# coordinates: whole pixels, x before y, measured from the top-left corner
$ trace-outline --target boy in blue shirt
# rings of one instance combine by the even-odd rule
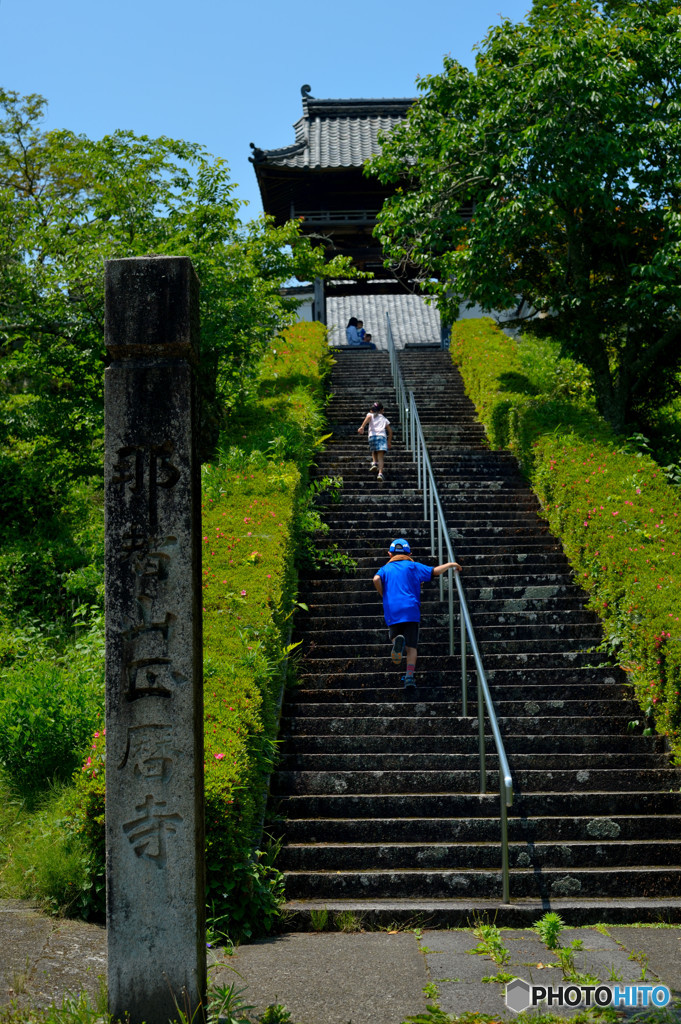
[[[456,562],[449,562],[433,568],[414,561],[411,557],[409,542],[399,537],[391,543],[389,550],[390,560],[373,576],[373,584],[383,600],[384,616],[389,629],[390,639],[393,643],[391,657],[394,663],[399,665],[406,647],[407,671],[401,680],[406,688],[416,688],[414,676],[417,655],[420,615],[421,584],[451,569],[460,572],[461,566]]]

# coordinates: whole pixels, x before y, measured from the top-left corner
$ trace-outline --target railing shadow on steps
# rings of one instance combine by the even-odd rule
[[[467,718],[467,649],[470,645],[476,669],[477,681],[478,739],[480,762],[480,794],[486,793],[486,750],[484,714],[480,712],[484,704],[499,760],[500,817],[503,902],[510,903],[507,808],[513,803],[513,783],[486,676],[459,573],[449,569],[448,574],[449,638],[449,654],[455,655],[453,583],[455,583],[459,601],[462,702],[462,716]],[[431,555],[435,557],[437,527],[437,554],[440,564],[443,559],[443,544],[449,561],[456,561],[446,520],[438,492],[413,392],[406,390],[393,337],[390,316],[386,311],[388,349],[393,380],[397,399],[402,436],[417,465],[418,488],[423,490],[423,519],[430,524],[430,539]],[[440,579],[440,600],[444,599],[444,574]]]

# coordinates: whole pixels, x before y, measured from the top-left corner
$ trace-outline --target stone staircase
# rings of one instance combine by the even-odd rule
[[[271,811],[283,822],[284,841],[279,863],[285,874],[291,926],[305,928],[312,909],[354,910],[385,924],[424,915],[434,927],[468,923],[476,912],[492,912],[498,924],[522,924],[552,907],[572,922],[681,919],[681,776],[669,763],[663,739],[630,728],[641,712],[624,694],[620,670],[591,667],[602,659],[589,649],[602,640],[599,622],[574,580],[560,546],[538,515],[538,503],[508,452],[491,451],[447,352],[406,350],[399,354],[406,385],[414,391],[478,639],[514,781],[515,797],[509,816],[511,906],[502,906],[498,762],[490,732],[487,741],[487,794],[479,794],[475,676],[469,656],[468,717],[461,717],[460,657],[448,655],[447,602],[440,603],[438,582],[424,588],[416,697],[408,698],[399,681],[402,670],[391,665],[381,602],[370,581],[394,536],[407,536],[416,559],[434,565],[414,463],[402,444],[387,354],[337,351],[328,414],[333,439],[319,458],[315,476],[343,476],[343,490],[323,492],[318,499],[330,531],[318,544],[334,545],[357,561],[354,571],[310,570],[301,579],[301,597],[310,611],[298,620],[300,686],[288,693],[281,720],[282,762],[272,781]],[[355,433],[372,401],[382,399],[396,435],[382,484],[370,473],[367,440]]]

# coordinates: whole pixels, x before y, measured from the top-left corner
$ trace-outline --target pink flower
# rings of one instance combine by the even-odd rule
[[[216,760],[220,761],[220,760],[224,759],[225,756],[224,753],[221,753],[214,755]]]
[[[241,591],[241,596],[247,596],[247,592],[244,590]]]

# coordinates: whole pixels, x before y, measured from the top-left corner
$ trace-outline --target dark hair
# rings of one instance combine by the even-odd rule
[[[371,408],[372,413],[373,412],[379,412],[383,410],[383,404],[380,402],[374,402]]]
[[[347,327],[357,327],[358,323],[358,321],[356,317],[350,317],[349,321],[348,322]]]

